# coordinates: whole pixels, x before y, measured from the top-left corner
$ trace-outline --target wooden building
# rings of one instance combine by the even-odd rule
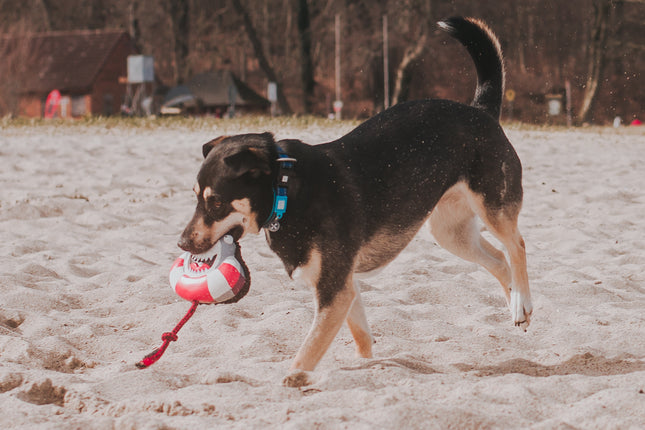
[[[126,91],[126,84],[118,81],[127,75],[127,56],[137,53],[128,34],[120,30],[100,30],[94,31],[84,30],[33,34],[22,37],[3,37],[0,41],[0,51],[4,57],[15,64],[13,68],[3,71],[6,80],[0,91],[5,92],[0,97],[9,98],[9,92],[13,93],[15,100],[14,110],[19,116],[36,117],[43,116],[47,95],[54,90],[58,90],[61,95],[57,115],[61,117],[79,117],[87,115],[110,115],[119,113]]]

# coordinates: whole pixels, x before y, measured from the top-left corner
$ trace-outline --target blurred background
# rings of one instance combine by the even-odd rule
[[[362,119],[404,100],[432,97],[470,102],[476,83],[475,69],[465,49],[437,28],[436,21],[453,15],[472,16],[484,20],[498,36],[504,52],[507,77],[502,119],[543,124],[629,124],[645,118],[645,36],[645,0],[500,0],[493,2],[457,0],[0,0],[0,116],[56,116],[176,114],[226,116],[250,114],[303,114]]]

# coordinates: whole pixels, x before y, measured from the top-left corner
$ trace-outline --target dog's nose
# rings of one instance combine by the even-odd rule
[[[189,252],[191,251],[192,245],[191,241],[184,235],[182,235],[179,239],[177,243],[177,246],[183,250]]]

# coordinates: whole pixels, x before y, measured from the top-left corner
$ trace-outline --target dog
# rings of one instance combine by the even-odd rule
[[[264,230],[269,247],[280,257],[289,275],[305,282],[315,290],[316,311],[313,324],[294,360],[284,385],[303,385],[332,342],[344,321],[348,323],[359,357],[372,358],[372,338],[356,280],[362,274],[375,273],[395,258],[427,222],[436,241],[451,253],[485,267],[502,285],[513,323],[525,331],[530,322],[532,307],[527,271],[525,245],[517,224],[523,198],[521,162],[499,123],[504,83],[503,57],[498,39],[483,22],[470,18],[453,17],[437,24],[465,46],[477,67],[478,83],[471,106],[447,100],[425,100],[400,103],[369,119],[336,141],[312,146],[297,140],[275,140],[271,133],[222,136],[203,145],[203,160],[194,189],[197,199],[196,211],[180,237],[178,246],[194,255],[206,252],[227,232],[237,238]],[[482,237],[477,218],[504,245],[510,258]]]

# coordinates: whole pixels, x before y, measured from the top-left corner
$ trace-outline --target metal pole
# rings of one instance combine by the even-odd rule
[[[384,109],[388,109],[390,104],[389,89],[389,57],[388,48],[389,44],[388,37],[388,19],[387,15],[383,15],[383,54],[384,62],[383,66],[384,70]]]
[[[571,84],[568,78],[565,82],[565,92],[566,106],[566,110],[567,126],[571,128],[573,121],[572,116],[572,112],[571,89]]]
[[[341,64],[340,59],[341,51],[340,28],[340,16],[338,13],[335,17],[335,82],[336,86],[335,90],[336,94],[336,98],[334,103],[335,119],[341,119],[342,104],[341,97]]]

